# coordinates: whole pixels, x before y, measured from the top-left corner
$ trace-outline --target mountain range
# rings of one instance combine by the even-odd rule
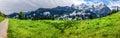
[[[25,17],[28,19],[37,19],[35,20],[44,19],[49,19],[62,20],[74,20],[87,19],[97,18],[105,16],[110,14],[111,12],[112,14],[112,11],[109,7],[102,3],[90,4],[86,4],[85,3],[78,5],[74,5],[74,4],[70,6],[60,6],[53,8],[40,8],[34,11],[26,12],[24,12]],[[9,18],[18,18],[19,17],[19,13],[13,13],[7,16],[11,17]],[[113,7],[111,8],[115,8],[117,7]]]

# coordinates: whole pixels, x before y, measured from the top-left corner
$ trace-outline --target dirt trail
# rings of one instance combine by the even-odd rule
[[[7,38],[7,36],[8,24],[9,20],[6,18],[4,21],[0,22],[0,38]]]

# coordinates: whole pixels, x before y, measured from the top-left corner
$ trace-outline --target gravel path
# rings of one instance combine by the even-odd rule
[[[7,36],[8,24],[9,20],[7,19],[3,20],[5,21],[0,22],[0,38],[7,38]]]

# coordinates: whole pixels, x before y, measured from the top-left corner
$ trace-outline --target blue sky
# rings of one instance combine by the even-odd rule
[[[102,2],[106,4],[109,4],[109,1],[107,0],[86,0],[84,1],[96,2]]]
[[[120,1],[120,0],[86,0],[84,1],[96,2],[102,2],[106,4],[107,5],[111,3],[109,2],[113,2]]]
[[[6,14],[9,14],[14,12],[25,11],[30,11],[35,10],[39,8],[52,8],[58,6],[69,6],[73,4],[77,4],[76,5],[83,3],[94,2],[100,2],[104,3],[109,6],[120,6],[120,0],[11,0],[13,1],[9,0],[0,0],[0,11],[1,11]]]

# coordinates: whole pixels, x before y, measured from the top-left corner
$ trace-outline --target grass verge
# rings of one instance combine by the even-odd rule
[[[4,20],[4,19],[5,18],[0,16],[0,22]]]

